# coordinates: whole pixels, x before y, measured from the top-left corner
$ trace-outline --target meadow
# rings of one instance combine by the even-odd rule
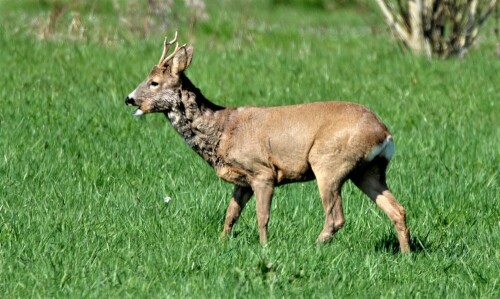
[[[220,1],[207,4],[209,19],[198,23],[189,34],[182,17],[164,32],[154,32],[144,37],[121,28],[110,6],[93,12],[96,23],[89,25],[86,40],[61,38],[40,39],[29,21],[48,11],[44,1],[0,1],[0,99],[0,292],[3,298],[379,298],[500,298],[500,210],[499,206],[500,64],[491,27],[484,32],[479,44],[462,59],[431,60],[406,53],[391,39],[379,11],[349,7],[333,9],[277,4],[266,1]],[[161,114],[135,119],[123,100],[146,76],[161,54],[163,37],[179,29],[180,40],[195,44],[194,60],[186,74],[210,100],[225,106],[270,106],[325,100],[347,100],[363,104],[374,110],[390,128],[396,141],[396,152],[389,169],[388,182],[400,202],[406,207],[413,251],[409,256],[399,255],[395,233],[389,219],[349,182],[343,189],[345,226],[328,245],[314,244],[323,224],[323,211],[315,182],[292,184],[275,189],[267,246],[259,245],[254,201],[249,202],[230,239],[221,243],[220,234],[232,186],[218,179],[212,169],[184,144]],[[70,20],[65,17],[60,22],[66,27]]]

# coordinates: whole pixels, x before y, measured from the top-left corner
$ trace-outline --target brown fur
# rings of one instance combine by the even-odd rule
[[[317,240],[321,242],[329,241],[345,222],[342,209],[341,187],[349,178],[384,211],[394,224],[402,252],[409,252],[409,232],[406,225],[405,211],[386,186],[385,174],[389,159],[380,154],[369,161],[370,152],[387,141],[393,142],[391,135],[386,127],[373,112],[361,105],[345,102],[321,102],[279,107],[256,107],[224,108],[209,102],[182,72],[190,65],[193,49],[185,46],[176,49],[169,59],[154,67],[148,77],[126,99],[126,104],[138,106],[139,113],[162,112],[190,147],[213,167],[220,178],[235,185],[234,191],[227,210],[222,236],[229,234],[251,196],[255,193],[260,242],[266,243],[271,203],[274,187],[287,183],[316,179],[322,200],[325,216],[324,227]]]

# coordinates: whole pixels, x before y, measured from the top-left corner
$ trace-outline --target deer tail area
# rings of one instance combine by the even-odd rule
[[[376,158],[374,157],[381,156],[390,161],[393,156],[395,152],[395,147],[393,139],[391,135],[389,135],[383,142],[377,145],[375,145],[367,157],[367,162],[371,161]]]

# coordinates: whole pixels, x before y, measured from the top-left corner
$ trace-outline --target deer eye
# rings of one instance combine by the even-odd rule
[[[152,89],[153,89],[157,88],[159,84],[157,84],[159,83],[155,81],[151,81],[149,84],[149,88]]]

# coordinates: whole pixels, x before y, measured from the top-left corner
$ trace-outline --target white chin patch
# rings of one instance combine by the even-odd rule
[[[143,115],[144,113],[142,110],[138,109],[132,114],[137,117],[138,117]]]

